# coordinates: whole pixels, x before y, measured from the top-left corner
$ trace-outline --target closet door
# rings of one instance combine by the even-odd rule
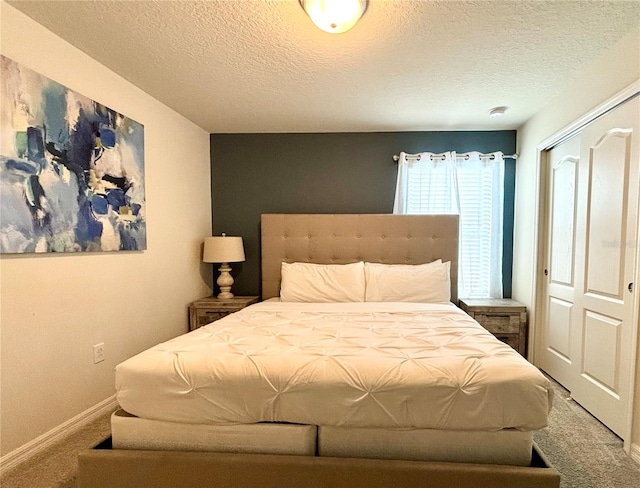
[[[576,361],[580,354],[579,345],[575,339],[577,335],[576,328],[580,326],[575,311],[575,301],[576,273],[575,260],[578,165],[580,152],[580,137],[575,137],[550,150],[547,155],[547,162],[549,167],[547,186],[547,213],[544,306],[544,319],[541,324],[536,359],[536,364],[564,386],[571,391],[576,375]]]
[[[577,345],[577,376],[570,381],[572,397],[617,434],[623,437],[628,427],[630,389],[634,343],[634,303],[636,266],[639,177],[639,122],[640,104],[637,97],[589,124],[582,132],[576,226],[576,285],[573,312],[580,326],[575,328],[572,339]]]
[[[542,294],[543,312],[536,349],[536,364],[570,391],[574,399],[623,439],[629,430],[631,384],[635,368],[631,360],[636,346],[634,328],[638,327],[635,279],[638,275],[638,201],[640,189],[640,97],[636,97],[587,125],[579,135],[553,148],[547,155],[548,169],[546,219],[545,273]]]

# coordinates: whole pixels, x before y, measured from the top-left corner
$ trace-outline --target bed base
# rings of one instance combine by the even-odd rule
[[[269,422],[250,424],[218,425],[212,424],[187,424],[138,418],[120,409],[111,414],[112,448],[118,450],[216,452],[299,455],[349,458],[387,459],[528,466],[531,461],[533,433],[509,429],[498,431],[458,431],[430,429],[399,429],[323,426]]]
[[[307,488],[418,488],[422,487],[437,488],[489,486],[493,488],[560,488],[560,475],[549,464],[534,443],[532,466],[524,467],[497,465],[347,458],[261,454],[164,451],[111,450],[107,447],[88,450],[79,454],[78,488],[281,488],[287,486],[303,486]]]

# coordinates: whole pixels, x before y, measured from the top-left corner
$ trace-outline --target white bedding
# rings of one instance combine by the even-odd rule
[[[124,410],[141,418],[187,423],[210,424],[249,423],[275,421],[328,426],[421,428],[463,430],[538,429],[545,426],[551,403],[551,387],[545,377],[514,350],[499,341],[453,304],[379,303],[304,304],[268,301],[253,305],[206,326],[140,353],[116,367],[117,401]]]

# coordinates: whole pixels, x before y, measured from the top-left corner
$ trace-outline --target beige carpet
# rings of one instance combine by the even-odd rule
[[[58,444],[47,449],[27,462],[8,471],[0,476],[0,487],[5,488],[76,488],[77,460],[77,453],[85,449],[91,448],[110,436],[110,412],[97,419],[79,432],[64,439]]]
[[[561,473],[561,488],[639,488],[640,467],[623,452],[621,440],[572,400],[566,390],[554,382],[555,400],[548,427],[535,433],[534,438],[551,463]],[[21,466],[15,468],[0,477],[0,488],[76,488],[77,452],[95,446],[110,435],[109,416],[105,415],[79,433],[72,436]]]
[[[640,466],[624,453],[622,440],[614,434],[579,405],[571,399],[569,392],[553,381],[555,397],[548,427],[534,433],[534,440],[561,475],[561,488],[640,488]]]

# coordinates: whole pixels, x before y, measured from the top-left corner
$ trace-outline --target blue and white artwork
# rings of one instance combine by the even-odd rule
[[[141,124],[25,67],[2,55],[1,59],[0,128],[0,253],[29,253],[146,250],[145,190],[144,185],[144,129]]]

